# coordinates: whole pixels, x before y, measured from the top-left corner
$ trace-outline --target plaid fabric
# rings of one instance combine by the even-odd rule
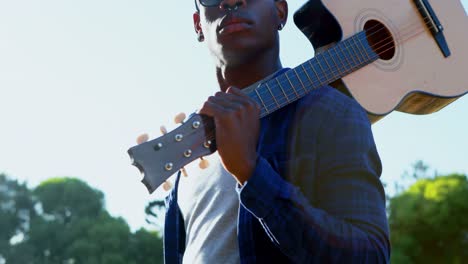
[[[348,98],[330,87],[324,87],[262,119],[259,141],[257,167],[248,182],[241,187],[236,187],[240,201],[238,224],[238,238],[241,263],[388,263],[390,256],[389,233],[385,208],[385,194],[379,178],[381,171],[381,164],[374,142],[370,125],[365,112],[354,100]],[[168,211],[165,229],[165,253],[166,263],[181,263],[185,236],[183,221],[177,211],[177,202],[174,198],[175,187],[168,201]]]

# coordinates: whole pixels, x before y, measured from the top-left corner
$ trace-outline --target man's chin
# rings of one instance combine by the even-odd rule
[[[241,36],[236,36],[238,37],[220,38],[218,40],[218,44],[221,48],[219,49],[224,53],[239,53],[241,54],[250,50],[255,49],[259,49],[258,44],[259,46],[259,41],[252,38]]]

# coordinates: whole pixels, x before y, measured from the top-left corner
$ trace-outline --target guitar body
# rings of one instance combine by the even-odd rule
[[[368,112],[374,121],[395,110],[416,114],[428,114],[439,110],[459,97],[468,92],[468,82],[467,78],[468,70],[468,19],[460,0],[430,0],[430,4],[440,23],[444,28],[442,32],[445,38],[451,53],[447,58],[444,55],[430,30],[431,24],[427,24],[430,20],[424,19],[414,0],[387,0],[383,1],[369,0],[312,0],[307,3],[295,14],[294,19],[297,25],[309,39],[316,50],[345,39],[363,30],[365,26],[377,22],[383,24],[391,35],[394,47],[384,59],[380,59],[344,77],[332,86],[340,86],[345,88],[344,92],[356,99]]]

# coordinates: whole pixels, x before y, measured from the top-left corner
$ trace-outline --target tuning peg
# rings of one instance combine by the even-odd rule
[[[202,158],[204,157],[200,158],[201,160],[199,164],[199,167],[203,170],[209,167],[209,161],[205,159]]]
[[[149,139],[149,135],[145,133],[146,134],[143,134],[137,137],[136,142],[137,140],[137,144],[141,144],[148,141]]]
[[[163,188],[166,192],[167,191],[171,190],[172,186],[172,185],[169,181],[165,181],[163,184]]]
[[[188,175],[185,168],[183,167],[182,166],[181,171],[184,177],[188,177]]]
[[[180,113],[176,115],[174,119],[174,122],[177,124],[182,124],[183,122],[186,118],[186,114],[184,113]]]
[[[167,134],[167,130],[165,126],[161,126],[160,129],[160,130],[163,135],[166,134]]]

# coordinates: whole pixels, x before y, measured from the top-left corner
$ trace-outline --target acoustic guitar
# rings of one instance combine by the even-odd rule
[[[460,0],[310,0],[295,13],[294,18],[295,23],[308,38],[317,52],[315,57],[296,67],[287,71],[276,77],[255,84],[243,90],[261,106],[261,118],[295,101],[318,88],[329,85],[356,99],[368,113],[371,121],[375,122],[392,111],[397,110],[414,114],[428,114],[439,110],[468,92],[468,23],[468,19]],[[128,152],[135,166],[144,174],[143,182],[151,193],[173,174],[195,159],[211,154],[216,150],[214,125],[210,118],[193,113],[189,119],[176,129],[160,137],[130,148]]]

